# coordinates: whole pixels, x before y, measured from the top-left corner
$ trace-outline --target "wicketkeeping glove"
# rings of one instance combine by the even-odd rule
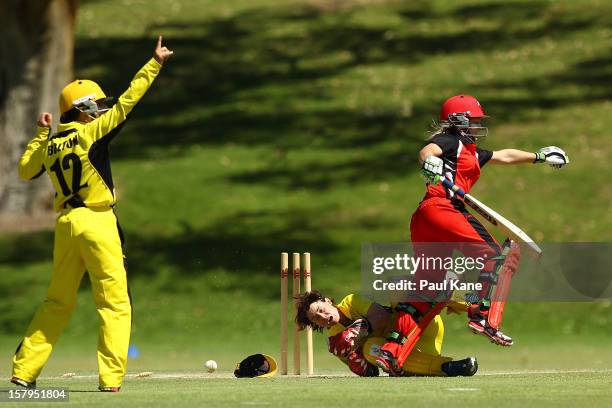
[[[358,319],[351,324],[346,330],[334,336],[328,338],[328,351],[339,357],[343,357],[345,358],[360,345],[371,332],[369,322],[365,319]]]
[[[432,155],[428,155],[423,164],[421,172],[426,181],[431,184],[436,185],[439,183],[442,178],[444,165],[442,159]]]
[[[536,154],[536,158],[533,163],[548,163],[551,167],[559,169],[563,166],[569,163],[569,158],[565,152],[558,147],[554,146],[549,146],[540,149]]]

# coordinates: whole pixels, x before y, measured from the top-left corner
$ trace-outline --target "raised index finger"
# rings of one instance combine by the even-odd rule
[[[162,37],[163,36],[159,35],[157,43],[157,48],[161,48],[162,41]]]

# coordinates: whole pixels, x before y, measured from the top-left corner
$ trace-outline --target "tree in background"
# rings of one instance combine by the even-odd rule
[[[25,183],[17,177],[17,164],[25,145],[35,132],[37,115],[43,111],[54,112],[54,126],[59,119],[58,98],[61,89],[72,79],[75,19],[79,0],[1,0],[0,5],[0,87],[0,219],[19,219],[21,215],[28,215],[49,211],[52,205],[51,187],[46,177],[34,183]]]

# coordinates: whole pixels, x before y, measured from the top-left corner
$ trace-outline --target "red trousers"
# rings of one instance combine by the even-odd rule
[[[461,202],[453,203],[445,198],[434,197],[423,201],[413,215],[411,221],[411,240],[413,244],[414,257],[433,258],[431,257],[452,258],[454,251],[459,250],[464,257],[477,258],[482,258],[484,266],[481,271],[479,281],[483,284],[483,288],[479,293],[479,297],[483,298],[487,293],[490,286],[486,276],[494,270],[497,260],[493,259],[501,253],[501,247],[478,220],[465,209]],[[417,283],[424,279],[430,282],[442,282],[446,276],[447,270],[442,266],[432,268],[419,268],[415,273],[415,279]],[[399,312],[395,324],[395,331],[406,336],[412,336],[417,323],[409,313]],[[419,297],[409,302],[416,307],[422,316],[427,315],[432,307],[431,303],[422,302],[423,298],[435,299],[438,294],[437,290],[424,289],[418,292]],[[391,341],[384,344],[382,349],[391,352],[396,359],[400,352],[402,346],[396,342]]]
[[[479,294],[481,298],[487,293],[489,285],[487,280],[483,278],[494,270],[496,262],[493,258],[501,254],[501,247],[481,223],[471,214],[466,209],[461,201],[454,205],[448,198],[434,197],[423,201],[412,216],[410,228],[411,232],[411,239],[416,256],[422,255],[426,257],[452,257],[455,250],[461,252],[464,257],[481,258],[484,265],[479,281],[483,282],[483,289]],[[426,269],[422,268],[416,271],[416,281],[423,279],[433,282],[441,282],[446,274],[446,269],[442,268]],[[435,291],[424,290],[421,294],[428,297],[435,297]]]

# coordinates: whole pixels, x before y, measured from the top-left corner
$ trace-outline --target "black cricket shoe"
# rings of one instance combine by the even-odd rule
[[[464,359],[451,361],[442,364],[441,367],[442,371],[446,373],[449,377],[462,376],[472,376],[476,373],[478,369],[478,365],[476,357],[469,357]]]

